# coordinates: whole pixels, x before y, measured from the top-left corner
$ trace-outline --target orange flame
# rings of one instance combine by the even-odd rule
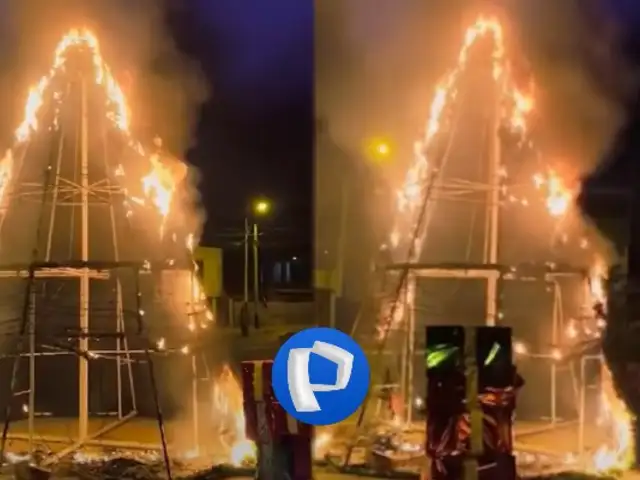
[[[90,30],[74,28],[64,35],[56,47],[51,68],[30,90],[24,108],[24,118],[14,133],[18,144],[26,143],[39,128],[38,116],[45,101],[45,96],[56,76],[65,72],[67,57],[74,49],[83,49],[90,54],[94,72],[93,81],[103,87],[106,95],[106,114],[116,128],[125,135],[131,148],[148,161],[150,166],[148,173],[139,180],[144,198],[137,197],[126,192],[129,202],[143,205],[147,202],[157,210],[161,217],[160,233],[164,234],[164,224],[170,212],[173,197],[178,185],[186,176],[187,166],[178,160],[161,158],[157,155],[147,155],[140,143],[132,139],[130,130],[130,112],[122,89],[102,56],[98,39]],[[12,172],[13,154],[10,149],[0,161],[0,203],[3,201]],[[202,286],[199,279],[195,288],[198,301],[202,301]],[[192,234],[186,240],[188,250],[193,254],[194,243]],[[115,176],[125,176],[125,168],[120,164],[115,172]],[[209,308],[205,317],[211,321],[215,317]],[[126,215],[131,216],[133,212],[130,208]],[[194,270],[198,268],[194,260]],[[60,93],[54,91],[54,96]]]
[[[545,192],[546,198],[545,204],[550,215],[554,217],[560,217],[566,214],[570,206],[573,199],[573,193],[567,188],[562,179],[554,170],[549,170],[546,175],[537,173],[533,177],[533,181],[536,188]]]
[[[502,95],[508,105],[504,112],[505,117],[512,128],[522,131],[526,130],[526,120],[534,107],[533,97],[518,89],[508,74],[505,57],[504,36],[502,26],[496,18],[481,16],[466,30],[455,68],[437,85],[431,104],[423,136],[415,145],[415,157],[406,174],[404,182],[397,194],[396,218],[388,238],[388,244],[382,245],[385,249],[390,247],[396,258],[406,261],[407,252],[412,251],[412,258],[407,259],[410,263],[417,261],[421,253],[425,232],[421,232],[415,240],[412,238],[416,230],[420,209],[426,198],[430,175],[430,167],[426,152],[441,128],[444,113],[455,97],[457,82],[460,76],[466,69],[471,50],[480,39],[490,36],[493,40],[493,50],[491,56],[493,79],[503,87]],[[397,328],[404,315],[404,302],[400,302],[395,305],[393,319],[387,313],[392,310],[387,305],[382,313],[378,329],[380,339],[388,329],[390,321],[392,329]],[[407,285],[401,295],[403,299],[407,296],[409,305],[414,302],[414,293],[411,286]]]
[[[615,390],[611,373],[607,365],[603,365],[601,373],[601,414],[603,418],[611,426],[613,437],[611,443],[600,446],[593,458],[593,469],[598,472],[604,472],[612,470],[627,470],[631,465],[635,448],[632,426],[633,418],[622,399],[620,399]],[[589,283],[590,287],[591,300],[593,304],[606,305],[606,293],[604,285],[605,273],[604,262],[598,261],[592,270]]]
[[[222,420],[219,426],[219,432],[224,439],[224,432],[231,430],[234,442],[230,445],[230,460],[233,465],[239,466],[246,463],[254,462],[256,457],[256,448],[254,442],[247,438],[245,432],[245,420],[243,406],[243,393],[239,382],[228,365],[225,365],[221,373],[212,386],[213,390],[213,408],[212,413],[213,419],[218,421]]]

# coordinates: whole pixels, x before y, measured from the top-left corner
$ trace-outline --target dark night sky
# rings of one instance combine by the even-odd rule
[[[266,196],[274,201],[273,217],[267,224],[284,228],[296,237],[289,240],[293,247],[311,248],[313,146],[313,0],[280,0],[273,2],[258,0],[197,0],[191,2],[189,8],[168,19],[179,48],[198,60],[211,86],[211,97],[202,110],[194,147],[188,158],[202,171],[201,192],[208,216],[205,240],[215,240],[215,232],[240,226],[245,210],[254,196]]]
[[[629,219],[637,204],[637,197],[634,204],[630,204],[628,192],[637,192],[637,186],[640,179],[640,167],[638,163],[638,153],[640,149],[640,87],[637,80],[637,72],[640,67],[640,5],[630,0],[618,0],[605,5],[613,16],[621,43],[621,51],[631,71],[635,73],[630,91],[625,100],[625,119],[610,148],[602,160],[600,167],[586,177],[579,200],[580,207],[585,214],[592,219],[602,234],[612,242],[618,252],[623,252],[629,244],[630,223]],[[632,244],[630,252],[630,268],[636,275],[640,264],[640,247]]]

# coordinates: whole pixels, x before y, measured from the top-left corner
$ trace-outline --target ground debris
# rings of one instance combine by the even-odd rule
[[[52,478],[77,478],[83,480],[118,480],[122,479],[133,480],[146,480],[167,479],[166,471],[164,463],[160,462],[149,463],[125,457],[111,459],[106,461],[67,465],[64,469],[58,467],[54,470]],[[181,480],[220,480],[230,478],[253,476],[253,469],[242,469],[224,465],[215,466],[195,472],[177,463],[172,466],[173,478]]]
[[[523,480],[616,480],[617,476],[605,475],[592,474],[581,472],[562,472],[560,473],[552,474],[548,475],[531,477],[523,477]]]
[[[107,457],[87,459],[80,461],[71,457],[63,458],[50,468],[46,468],[35,465],[27,459],[17,461],[6,464],[0,473],[0,479],[11,478],[19,480],[165,480],[167,476],[165,464],[161,459],[139,458],[125,454],[121,456],[114,455]],[[254,468],[239,468],[228,465],[219,465],[196,468],[184,461],[176,460],[171,464],[172,476],[175,480],[218,480],[236,478],[252,478],[254,474]]]
[[[37,467],[31,465],[27,462],[20,462],[15,464],[13,470],[13,475],[16,480],[48,480],[52,474],[48,470]]]
[[[247,478],[245,477],[253,478],[256,469],[250,468],[240,468],[227,465],[217,465],[210,468],[190,475],[185,477],[180,477],[180,480],[219,480],[237,478]]]
[[[164,471],[164,465],[161,463],[146,463],[132,458],[122,457],[117,457],[102,461],[77,463],[71,462],[61,462],[52,469],[52,478],[76,478],[86,480],[91,480],[95,479],[106,480],[126,479],[135,480],[148,480],[162,478]]]

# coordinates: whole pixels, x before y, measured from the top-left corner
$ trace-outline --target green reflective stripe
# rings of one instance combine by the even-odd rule
[[[484,365],[487,366],[489,365],[496,359],[501,347],[497,342],[494,342],[491,349],[484,362]]]
[[[455,353],[459,350],[458,347],[448,345],[444,344],[434,346],[432,349],[427,350],[426,355],[426,362],[427,368],[433,368],[438,366],[450,358]]]

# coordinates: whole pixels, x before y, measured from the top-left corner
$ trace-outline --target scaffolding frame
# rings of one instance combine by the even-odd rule
[[[414,262],[394,263],[382,266],[384,273],[394,272],[407,272],[407,290],[415,291],[416,282],[420,278],[482,279],[486,281],[485,326],[497,325],[501,281],[546,281],[554,285],[554,299],[552,321],[552,342],[554,346],[559,344],[563,320],[562,299],[561,289],[558,280],[563,277],[578,277],[588,281],[588,268],[562,265],[543,264],[542,269],[525,263],[510,266],[499,264],[501,218],[500,183],[501,179],[502,153],[500,133],[501,123],[500,85],[496,85],[496,95],[495,103],[488,117],[487,162],[487,182],[477,182],[460,179],[450,179],[446,181],[440,177],[436,178],[435,198],[428,197],[423,201],[432,203],[425,208],[435,209],[440,200],[465,201],[464,197],[470,194],[484,194],[485,198],[478,201],[485,206],[486,217],[484,229],[482,262],[436,262],[430,263]],[[401,391],[406,404],[405,421],[411,421],[413,410],[413,389],[415,349],[415,305],[410,305],[406,297],[395,300],[404,304],[403,334],[401,364]],[[551,383],[550,413],[551,425],[555,426],[557,419],[557,364],[552,360],[550,370]],[[427,233],[429,227],[427,219]]]
[[[48,172],[53,176],[52,186],[36,182],[13,183],[9,188],[7,198],[39,201],[52,209],[46,228],[46,251],[42,253],[45,261],[35,261],[38,252],[34,252],[31,262],[0,265],[0,278],[21,278],[27,280],[26,291],[22,312],[17,353],[1,357],[14,359],[11,393],[28,394],[28,432],[26,436],[9,434],[12,398],[7,402],[0,454],[5,452],[6,439],[27,439],[30,455],[34,453],[36,376],[35,363],[37,357],[53,355],[76,355],[79,363],[78,384],[78,436],[72,444],[45,460],[45,466],[89,444],[131,449],[140,448],[162,450],[167,470],[170,478],[167,438],[158,398],[152,358],[154,354],[170,355],[175,351],[152,348],[145,336],[139,277],[162,270],[179,270],[191,273],[191,282],[197,282],[197,273],[190,262],[160,261],[122,261],[120,257],[114,202],[126,195],[125,189],[111,181],[106,151],[106,139],[103,135],[105,177],[90,183],[89,178],[88,102],[86,80],[79,78],[80,94],[79,161],[79,177],[77,182],[61,176],[64,131]],[[62,351],[37,351],[36,338],[36,284],[39,279],[78,278],[80,283],[79,308],[79,329],[76,335],[78,350]],[[138,307],[135,320],[138,325],[136,335],[143,340],[144,349],[130,350],[125,328],[122,285],[116,274],[115,333],[93,332],[90,325],[90,282],[114,279],[114,271],[128,269],[134,272]],[[133,357],[141,355],[146,358],[155,399],[161,445],[144,445],[134,442],[118,442],[97,439],[138,415],[132,367]],[[93,354],[114,356],[117,363],[117,419],[94,433],[89,433],[89,363]],[[53,231],[58,207],[80,207],[81,219],[80,259],[61,262],[51,261]],[[89,249],[89,219],[91,205],[108,206],[114,261],[92,261]],[[209,369],[203,352],[188,352],[191,357],[193,408],[193,448],[199,450],[199,372],[202,362],[208,379]],[[24,357],[29,357],[29,389],[25,392],[15,392],[15,386],[20,360]],[[115,337],[117,347],[113,350],[89,351],[89,338]],[[131,411],[125,412],[123,406],[123,385],[128,379],[132,405]],[[190,311],[184,311],[185,318],[195,313],[196,297],[191,287]],[[47,441],[70,443],[68,438],[49,436]],[[26,146],[19,157],[20,169],[26,155]],[[0,219],[0,228],[4,224],[5,214]],[[123,364],[127,365],[124,379]]]
[[[498,312],[498,301],[501,281],[518,281],[523,282],[544,281],[553,285],[554,292],[552,322],[552,333],[551,344],[555,347],[560,346],[560,335],[564,327],[562,303],[562,290],[558,280],[565,278],[580,278],[588,287],[589,269],[584,267],[544,264],[540,266],[525,264],[508,266],[496,264],[453,262],[434,262],[436,263],[391,264],[384,267],[386,272],[409,271],[409,280],[416,283],[419,278],[445,279],[449,278],[464,279],[483,279],[489,281],[493,280],[497,286],[491,299],[495,303],[485,311],[488,320],[490,312]],[[406,402],[406,422],[413,420],[414,378],[413,364],[416,356],[415,341],[416,324],[415,319],[415,305],[411,306],[407,299],[403,299],[406,317],[402,323],[407,327],[402,329],[404,346],[401,361],[402,366],[401,379],[401,391]],[[535,355],[537,357],[550,359],[550,426],[555,427],[558,422],[557,409],[557,362],[545,355]],[[491,326],[496,324],[487,320],[486,325]]]
[[[426,210],[425,221],[419,214],[414,235],[410,241],[413,246],[418,239],[424,243],[428,238],[432,213],[441,200],[482,204],[485,208],[485,219],[482,262],[446,262],[422,263],[411,258],[414,252],[409,246],[409,258],[406,262],[380,265],[378,270],[384,275],[394,273],[406,276],[397,292],[414,291],[418,278],[449,278],[486,280],[486,299],[484,313],[486,326],[496,326],[498,318],[500,281],[537,281],[544,280],[553,284],[554,298],[552,321],[552,343],[559,346],[561,329],[563,321],[562,293],[558,280],[563,277],[575,277],[588,281],[588,268],[566,265],[558,266],[546,264],[542,270],[532,271],[531,264],[508,266],[500,263],[500,255],[502,151],[501,131],[502,127],[502,84],[494,84],[493,108],[487,116],[488,132],[485,149],[487,177],[485,181],[474,181],[463,179],[443,179],[444,161],[431,173],[433,182],[422,199],[422,208]],[[397,333],[401,334],[401,358],[400,388],[405,404],[405,420],[407,424],[412,420],[414,404],[414,367],[416,336],[415,302],[413,306],[406,295],[401,295],[391,301],[404,306],[404,314]],[[550,425],[544,428],[555,428],[557,421],[557,365],[552,360],[550,370],[551,385],[550,402]],[[360,412],[357,424],[360,429],[364,422],[368,397]],[[344,464],[348,466],[355,443],[348,448]],[[383,355],[388,335],[396,332],[387,331],[380,351]],[[464,198],[471,194],[485,194],[483,199]],[[351,332],[355,332],[361,319],[358,314]],[[446,160],[450,152],[448,145],[442,157]],[[421,239],[421,231],[425,232]]]
[[[167,450],[168,446],[164,429],[164,422],[157,394],[157,387],[153,365],[153,354],[165,356],[174,353],[185,354],[177,350],[164,350],[151,345],[146,335],[140,289],[138,280],[140,275],[150,275],[162,270],[185,271],[184,266],[169,261],[137,262],[72,261],[68,262],[34,262],[30,264],[16,264],[0,265],[0,277],[27,277],[25,300],[16,354],[3,354],[0,358],[13,358],[14,362],[11,390],[11,397],[28,394],[28,435],[15,435],[8,433],[11,420],[11,400],[7,403],[2,441],[2,451],[7,439],[28,440],[30,455],[34,450],[35,426],[36,371],[35,366],[36,358],[63,355],[77,356],[80,362],[87,362],[86,377],[82,372],[78,382],[88,382],[88,362],[100,356],[115,357],[117,364],[117,398],[118,406],[117,419],[93,433],[79,431],[77,440],[44,462],[48,465],[86,445],[98,445],[134,449],[138,448]],[[137,306],[135,321],[137,325],[136,336],[143,341],[144,348],[130,349],[122,315],[116,313],[116,332],[92,332],[90,328],[81,328],[77,334],[65,334],[65,336],[78,338],[79,349],[37,351],[36,336],[37,329],[35,304],[36,296],[35,284],[37,279],[58,278],[81,278],[85,275],[94,280],[103,281],[115,277],[114,272],[130,269],[135,275]],[[162,445],[142,445],[136,442],[107,441],[98,439],[136,416],[137,412],[132,364],[135,356],[143,356],[147,364],[156,404],[156,412]],[[198,408],[199,390],[198,386],[199,354],[190,351],[192,376],[193,416],[193,433],[194,449],[199,447]],[[29,358],[29,388],[25,391],[16,391],[16,378],[21,358]],[[122,371],[123,363],[127,363],[127,371],[132,403],[132,408],[128,413],[123,410],[123,378]],[[84,405],[79,402],[79,419],[80,429],[87,428],[89,414],[88,405],[88,384],[85,390],[80,383],[80,395],[87,395]],[[117,349],[88,349],[88,340],[102,338],[117,338]],[[47,436],[45,440],[57,443],[70,443],[67,437]],[[187,270],[194,276],[193,270]],[[28,349],[23,348],[28,342]]]

